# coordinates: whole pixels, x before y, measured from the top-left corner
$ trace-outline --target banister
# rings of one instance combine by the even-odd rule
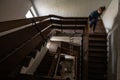
[[[8,21],[0,22],[0,32],[6,31],[11,29],[15,28],[29,24],[33,22],[34,21],[41,21],[46,19],[50,17],[46,16],[42,16],[44,17],[39,17],[26,19],[21,19]]]
[[[53,17],[63,19],[80,19],[87,20],[89,18],[85,17],[64,17],[56,15],[49,15],[49,17]]]
[[[40,22],[45,21],[43,20],[50,19],[52,17],[58,18],[61,19],[60,21],[63,19],[73,19],[77,20],[82,19],[80,20],[85,21],[88,19],[85,17],[63,17],[55,15],[47,15],[49,16],[44,16],[32,18],[26,19],[21,19],[8,21],[0,22],[0,32],[8,31],[8,30],[16,28],[22,26],[27,25],[31,23],[38,22],[36,21]]]
[[[26,56],[39,44],[42,40],[40,35],[38,34],[40,33],[36,34],[33,38],[29,40],[25,43],[23,43],[20,47],[16,48],[13,52],[12,50],[12,53],[11,53],[7,56],[3,58],[0,62],[0,75],[4,75],[3,76],[7,75],[21,62],[25,57]]]
[[[10,33],[3,35],[1,38],[0,36],[1,41],[3,41],[3,45],[7,46],[5,45],[8,43],[10,43],[12,44],[9,44],[8,48],[12,47],[11,46],[14,48],[9,49],[12,50],[13,51],[7,52],[5,53],[9,54],[3,58],[0,64],[0,74],[5,76],[6,75],[10,74],[8,73],[10,72],[17,66],[19,62],[35,48],[40,42],[44,42],[44,40],[41,35],[42,33],[43,37],[47,38],[49,37],[47,37],[52,30],[53,29],[55,28],[52,28],[53,23],[51,17],[59,18],[61,19],[57,21],[58,23],[63,24],[63,23],[67,25],[69,25],[69,23],[74,25],[78,24],[82,24],[78,22],[83,21],[85,21],[85,25],[87,24],[87,18],[68,17],[64,17],[53,15],[48,15],[50,16],[46,16],[34,18],[24,19],[14,20],[10,21],[0,22],[0,33],[11,30],[16,28],[20,28],[22,26],[23,28],[16,30],[13,31],[16,32],[16,36],[14,36],[13,32],[8,32]],[[17,39],[17,36],[21,38],[20,41],[22,40],[25,40],[21,42],[19,43],[21,44],[17,45],[15,43],[14,47],[10,40],[13,42],[15,41],[18,40],[19,41],[19,38]],[[23,34],[23,32],[27,32],[25,30],[25,29],[30,27],[30,29],[26,30],[30,33],[26,35],[25,35],[27,33]],[[19,35],[18,34],[19,30],[20,31],[22,30],[24,31],[19,33]],[[34,28],[35,32],[33,33],[32,34],[33,30],[32,28]],[[6,41],[3,40],[3,37],[5,37],[5,39]],[[32,36],[28,37],[31,33]],[[8,35],[11,35],[11,37],[8,37]],[[27,37],[29,38],[25,39],[27,35]],[[63,28],[65,27],[62,24]],[[9,67],[7,66],[12,65]],[[81,26],[84,27],[85,27],[85,26]],[[20,36],[22,36],[24,37],[21,37]],[[5,71],[3,70],[6,69]],[[4,73],[6,74],[1,74]],[[24,35],[26,36],[24,36],[22,35]],[[32,25],[29,25],[30,24]],[[29,26],[26,26],[27,25]],[[11,39],[12,37],[12,40]],[[19,59],[16,59],[17,58]]]

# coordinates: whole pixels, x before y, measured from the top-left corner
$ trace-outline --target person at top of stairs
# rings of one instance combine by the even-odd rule
[[[101,6],[103,7],[100,7],[96,10],[90,13],[89,18],[90,28],[94,27],[93,28],[93,32],[95,32],[95,30],[98,20],[103,12],[104,12],[106,8],[104,7],[106,6]]]

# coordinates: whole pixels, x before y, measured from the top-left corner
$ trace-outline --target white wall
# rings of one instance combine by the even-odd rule
[[[112,29],[112,28],[114,21],[115,18],[118,12],[118,6],[119,0],[112,0],[112,1],[107,9],[104,14],[103,19],[104,24],[107,32]]]
[[[110,6],[110,7],[113,6],[117,6],[115,8],[109,9],[108,7],[109,12],[110,10],[112,15],[114,13],[116,13],[116,15],[114,14],[114,17],[111,15],[108,16],[108,21],[110,19],[111,22],[108,23],[111,24],[109,27],[111,29],[109,33],[108,32],[109,45],[109,49],[108,54],[109,52],[109,57],[108,62],[109,60],[108,65],[108,80],[120,80],[120,34],[119,36],[120,32],[120,3],[119,0],[113,0]],[[118,11],[118,13],[115,11],[117,7]],[[119,4],[119,5],[115,5],[115,4]],[[107,14],[106,15],[107,17]]]
[[[18,19],[25,18],[25,15],[30,7],[31,7],[31,2],[28,0],[0,0],[0,21],[5,21],[9,20]]]
[[[108,6],[111,1],[112,0],[33,0],[36,7],[38,11],[40,16],[44,15],[53,14],[59,15],[62,16],[69,16],[73,17],[71,16],[78,17],[86,17],[90,14],[89,13],[96,9],[100,6],[104,6],[102,5]]]

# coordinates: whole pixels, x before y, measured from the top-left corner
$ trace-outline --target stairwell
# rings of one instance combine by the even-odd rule
[[[88,47],[89,45],[88,50],[88,80],[107,80],[107,34],[99,33],[95,33],[97,34],[90,34],[89,37],[89,42]]]
[[[23,66],[30,69],[29,73],[34,65],[35,69],[34,68],[32,72],[36,71],[33,75],[29,74],[19,74],[20,69],[17,69],[18,76],[17,78],[21,79],[22,80],[41,80],[39,79],[46,80],[61,80],[59,77],[59,79],[55,77],[54,78],[55,70],[57,70],[57,66],[59,61],[59,57],[56,58],[56,56],[52,54],[51,56],[48,51],[47,53],[47,49],[44,45],[51,38],[49,37],[54,36],[50,34],[52,30],[56,29],[62,32],[62,35],[60,32],[59,36],[64,36],[65,31],[66,32],[66,36],[69,34],[78,34],[74,36],[78,36],[79,32],[81,34],[82,40],[80,41],[82,45],[77,46],[73,44],[68,44],[71,42],[61,42],[61,46],[58,46],[58,48],[51,48],[52,50],[56,49],[59,51],[55,53],[64,53],[68,55],[71,55],[70,53],[72,52],[72,56],[75,56],[75,78],[72,79],[75,80],[107,80],[107,34],[102,30],[98,29],[99,33],[92,33],[92,34],[87,31],[88,25],[88,19],[86,18],[79,18],[63,17],[52,15],[51,16],[47,16],[41,17],[35,20],[41,20],[41,22],[37,24],[36,22],[32,25],[21,30],[21,29],[12,33],[5,34],[0,37],[1,45],[2,43],[1,50],[2,53],[1,57],[3,58],[0,65],[0,74],[4,76],[5,77],[9,75],[17,66],[21,68],[22,67],[18,65],[23,61]],[[41,59],[41,55],[37,56],[36,51],[35,52],[33,51],[37,49],[39,54],[44,54]],[[49,18],[54,17],[59,19],[61,20],[53,20]],[[29,67],[31,61],[33,61],[32,67],[30,68]],[[8,49],[4,51],[3,47],[4,49],[7,45]],[[28,22],[31,23],[31,19],[27,19]],[[14,24],[14,20],[8,23]],[[6,30],[13,29],[13,27],[10,27]],[[87,60],[84,59],[84,56],[87,56]],[[35,63],[39,63],[36,67],[35,67]],[[99,28],[104,28],[103,24],[102,27],[96,27]],[[13,75],[13,79],[16,78],[16,74],[14,77]],[[5,30],[3,28],[3,32],[7,29],[5,27]],[[5,22],[1,24],[5,24],[8,22]],[[9,64],[11,64],[11,65],[8,69]],[[21,23],[21,20],[17,21]],[[26,37],[27,35],[27,39],[22,37]],[[87,45],[88,49],[85,49]],[[6,55],[2,55],[4,52],[5,54]],[[54,25],[51,25],[51,21],[52,23]],[[19,37],[21,39],[18,39],[18,35]],[[44,52],[39,52],[42,50]],[[40,47],[44,46],[45,48]],[[69,36],[70,38],[71,40],[71,36]],[[84,65],[84,63],[86,64],[88,65]],[[51,46],[53,47],[52,43]],[[43,20],[46,19],[46,21]],[[88,41],[88,43],[85,42]],[[73,49],[73,51],[70,50]],[[5,74],[2,73],[5,72]],[[49,74],[52,73],[52,75]],[[31,31],[28,30],[30,29]],[[11,51],[13,52],[8,52]],[[87,54],[85,53],[88,52]],[[30,54],[33,53],[35,54]],[[85,71],[85,76],[84,74]]]

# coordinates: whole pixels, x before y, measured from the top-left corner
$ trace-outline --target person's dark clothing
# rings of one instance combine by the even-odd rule
[[[95,11],[94,11],[89,15],[90,27],[91,29],[93,26],[93,30],[94,32],[97,24],[98,18],[99,18],[101,14],[99,14],[97,10]]]

